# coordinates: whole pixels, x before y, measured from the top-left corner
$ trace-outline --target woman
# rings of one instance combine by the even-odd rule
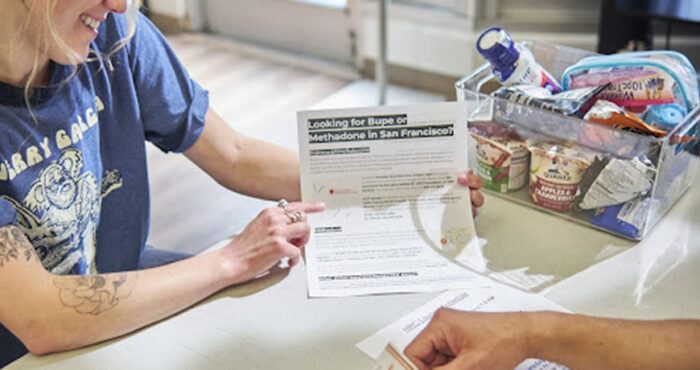
[[[191,80],[160,33],[126,0],[0,0],[4,18],[0,31],[0,271],[0,367],[29,351],[39,354],[75,348],[122,335],[173,314],[225,287],[252,279],[287,257],[294,266],[311,233],[305,214],[322,210],[324,204],[297,202],[264,209],[237,238],[218,251],[188,258],[144,248],[149,226],[148,186],[144,140],[150,141],[164,151],[181,152],[221,184],[237,192],[268,199],[300,199],[298,156],[292,151],[236,133],[209,107],[207,93]],[[477,177],[462,175],[459,181],[465,185],[478,182]],[[475,191],[474,202],[477,207],[484,199]]]

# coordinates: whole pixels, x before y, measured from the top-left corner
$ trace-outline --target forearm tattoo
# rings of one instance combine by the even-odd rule
[[[97,315],[116,307],[120,301],[130,296],[139,272],[126,273],[103,275],[91,275],[77,276],[73,275],[57,276],[53,278],[53,283],[59,290],[59,299],[64,306],[73,308],[79,313]],[[38,263],[42,263],[33,247],[19,229],[15,226],[0,227],[0,268],[12,261],[19,261],[23,260],[28,262],[34,258]]]
[[[34,258],[35,259],[40,262],[38,257],[32,245],[28,241],[21,231],[15,226],[6,226],[0,228],[0,268],[11,261],[25,260],[27,262]]]
[[[123,300],[129,297],[135,284],[138,273],[136,272],[105,275],[67,276],[56,276],[53,281],[55,286],[59,288],[59,299],[64,306],[74,308],[78,313],[85,314],[98,315],[115,307]]]

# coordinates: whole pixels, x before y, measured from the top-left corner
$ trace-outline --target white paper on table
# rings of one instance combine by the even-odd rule
[[[298,112],[302,197],[303,201],[324,201],[328,210],[309,216],[313,229],[311,240],[305,248],[305,254],[310,296],[341,296],[382,293],[444,290],[484,285],[486,280],[463,266],[480,271],[484,269],[484,261],[474,228],[468,188],[457,184],[456,177],[467,170],[467,102],[446,102],[405,106],[379,107]]]
[[[496,312],[521,311],[536,311],[543,310],[567,312],[565,308],[537,294],[528,293],[503,285],[499,284],[486,288],[476,288],[465,291],[448,291],[367,338],[356,345],[361,351],[376,360],[389,344],[398,351],[402,352],[406,347],[428,324],[436,310],[443,307],[467,311]],[[530,359],[520,364],[516,369],[520,370],[531,369],[543,370],[548,369],[567,369],[564,366],[542,360]]]

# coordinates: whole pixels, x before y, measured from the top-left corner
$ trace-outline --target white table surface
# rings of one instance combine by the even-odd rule
[[[306,268],[301,264],[290,270],[278,271],[258,280],[228,289],[184,312],[127,336],[78,350],[39,357],[29,354],[9,365],[8,369],[42,368],[67,369],[371,369],[373,361],[357,349],[355,344],[430,300],[440,293],[379,295],[359,297],[307,299]],[[635,243],[487,194],[486,202],[476,219],[477,234],[488,241],[483,250],[491,276],[509,278],[514,282],[523,277],[544,282],[532,289],[575,312],[629,318],[700,317],[700,212],[694,208],[700,203],[700,190],[697,186],[682,198],[642,242]],[[361,81],[317,104],[314,109],[373,105],[377,92],[371,82]],[[289,122],[245,133],[292,147],[296,146],[295,117],[290,117]],[[443,100],[439,97],[390,86],[388,99],[391,105]]]
[[[59,369],[118,369],[149,368],[186,369],[203,368],[258,369],[370,369],[373,361],[355,347],[356,343],[435,297],[437,293],[382,295],[360,297],[307,299],[304,265],[300,265],[290,270],[278,271],[258,280],[228,289],[182,313],[130,335],[83,349],[39,357],[28,354],[10,365],[9,369],[48,367]],[[630,318],[662,318],[679,317],[700,318],[700,213],[694,209],[700,202],[700,188],[687,193],[641,243],[633,243],[487,194],[487,203],[476,219],[478,235],[488,240],[484,253],[491,271],[523,271],[527,274],[553,276],[555,281],[539,293],[576,312]]]

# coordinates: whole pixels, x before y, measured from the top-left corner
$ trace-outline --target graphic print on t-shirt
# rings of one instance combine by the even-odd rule
[[[56,161],[52,162],[39,173],[39,177],[31,183],[30,189],[21,204],[15,200],[5,195],[1,196],[11,202],[17,212],[17,224],[27,236],[37,252],[43,264],[50,272],[58,274],[83,274],[95,272],[94,260],[96,244],[95,239],[97,224],[102,198],[122,185],[122,178],[117,170],[109,171],[103,176],[101,188],[98,181],[94,174],[88,171],[83,172],[83,158],[79,149],[71,148],[62,152]]]

